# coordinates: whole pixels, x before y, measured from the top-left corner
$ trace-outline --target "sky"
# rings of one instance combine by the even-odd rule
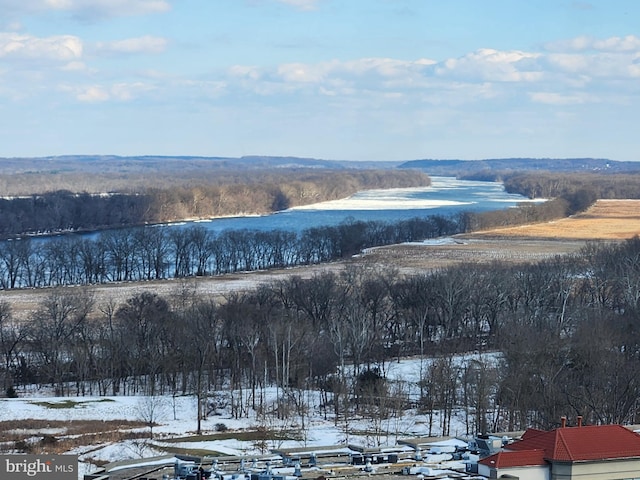
[[[631,0],[0,0],[0,158],[78,154],[238,156],[249,155],[297,156],[339,160],[405,160],[426,158],[585,157],[640,161],[640,1]]]

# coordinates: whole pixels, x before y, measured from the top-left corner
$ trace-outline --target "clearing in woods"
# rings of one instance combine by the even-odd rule
[[[232,274],[219,277],[209,277],[185,280],[171,280],[117,284],[109,284],[87,287],[93,294],[97,306],[104,305],[111,301],[118,305],[135,294],[146,291],[169,297],[192,287],[198,292],[221,297],[233,291],[250,290],[263,283],[271,283],[295,275],[309,277],[323,271],[338,271],[347,265],[362,264],[396,268],[401,273],[415,273],[467,263],[537,261],[557,255],[575,253],[589,240],[618,241],[640,235],[640,200],[600,200],[585,213],[552,222],[457,235],[451,238],[412,244],[403,244],[369,249],[363,254],[347,260],[327,264],[281,270]],[[51,290],[36,290],[9,290],[0,292],[0,301],[9,302],[17,318],[27,318]]]

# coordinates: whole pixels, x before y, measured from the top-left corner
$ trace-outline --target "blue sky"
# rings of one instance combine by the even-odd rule
[[[640,2],[633,0],[77,0],[0,0],[0,156],[39,156],[75,154],[240,156],[245,155],[285,155],[346,160],[398,160],[423,158],[604,157],[619,160],[640,160]]]

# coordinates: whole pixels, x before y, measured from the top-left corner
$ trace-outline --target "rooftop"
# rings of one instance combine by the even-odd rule
[[[620,425],[564,427],[549,431],[530,429],[523,434],[522,439],[507,446],[506,450],[481,460],[482,464],[497,468],[537,465],[543,465],[545,461],[550,462],[575,462],[605,460],[629,458],[640,458],[640,435]]]

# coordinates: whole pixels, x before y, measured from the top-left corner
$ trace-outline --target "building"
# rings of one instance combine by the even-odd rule
[[[615,480],[640,479],[640,435],[620,425],[583,426],[579,417],[577,427],[567,427],[565,418],[560,428],[548,432],[529,428],[519,440],[508,445],[501,451],[479,461],[478,473],[483,476],[496,479],[501,478],[518,478],[522,480]]]

